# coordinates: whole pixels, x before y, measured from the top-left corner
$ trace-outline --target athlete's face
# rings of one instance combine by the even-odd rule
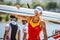
[[[39,17],[35,16],[37,17],[34,17],[32,21],[35,23],[37,23],[39,21]]]
[[[34,13],[35,11],[35,16],[41,16],[42,14],[42,12],[39,13],[39,12],[35,10]]]
[[[17,21],[16,18],[11,18],[11,21],[15,21],[16,22]]]
[[[38,13],[35,9],[34,13],[35,11],[35,16],[41,15],[39,14]]]
[[[35,9],[34,13],[35,11],[35,17],[33,18],[33,22],[36,23],[38,22],[40,18],[39,19],[40,13],[38,13]]]
[[[11,22],[9,23],[12,23],[14,25],[18,24],[16,22],[16,18],[11,18]]]
[[[27,20],[22,20],[22,24],[26,24],[27,22]]]

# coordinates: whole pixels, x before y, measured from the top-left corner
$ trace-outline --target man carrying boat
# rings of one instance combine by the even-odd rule
[[[23,40],[23,38],[24,32],[23,32],[25,27],[27,26],[27,20],[26,19],[22,19],[21,22],[23,23],[20,24],[21,28],[20,35],[21,33],[20,38],[22,40]]]

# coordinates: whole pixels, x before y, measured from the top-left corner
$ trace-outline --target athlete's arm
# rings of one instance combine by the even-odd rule
[[[30,16],[27,18],[28,24],[30,21],[33,17],[34,16]]]
[[[41,24],[44,36],[44,40],[48,40],[47,35],[46,29],[46,25],[44,21],[41,21]]]
[[[23,40],[26,40],[27,33],[25,31],[24,34]]]
[[[27,24],[23,30],[24,33],[23,40],[26,40],[27,35],[28,31],[28,27]]]
[[[20,40],[20,29],[18,32],[18,40]]]
[[[4,36],[3,40],[7,40],[6,39],[8,35],[7,35],[9,31],[10,30],[5,30]]]

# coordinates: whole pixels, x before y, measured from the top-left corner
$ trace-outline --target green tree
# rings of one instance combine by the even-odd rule
[[[7,14],[5,18],[5,21],[9,21],[9,15]]]
[[[20,4],[20,0],[17,0],[17,3]]]
[[[48,4],[47,2],[46,9],[50,10],[48,9],[56,9],[58,7],[56,2],[49,2]]]
[[[2,16],[0,16],[0,21],[2,21]]]
[[[8,2],[8,3],[5,4],[7,5],[11,5],[9,6],[13,5],[12,2]]]
[[[42,6],[40,7],[44,8],[44,5],[38,2],[33,2],[31,6],[33,7],[31,8],[36,8],[36,6]]]
[[[4,4],[5,3],[0,1],[0,4]]]
[[[15,3],[14,6],[19,5],[21,5],[19,3]]]
[[[5,0],[0,0],[0,2],[3,2]]]
[[[26,8],[27,8],[27,5],[26,4],[22,4],[19,6]]]

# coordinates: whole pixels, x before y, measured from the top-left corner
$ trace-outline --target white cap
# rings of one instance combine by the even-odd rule
[[[35,10],[39,13],[43,11],[43,8],[39,6],[37,6]]]

